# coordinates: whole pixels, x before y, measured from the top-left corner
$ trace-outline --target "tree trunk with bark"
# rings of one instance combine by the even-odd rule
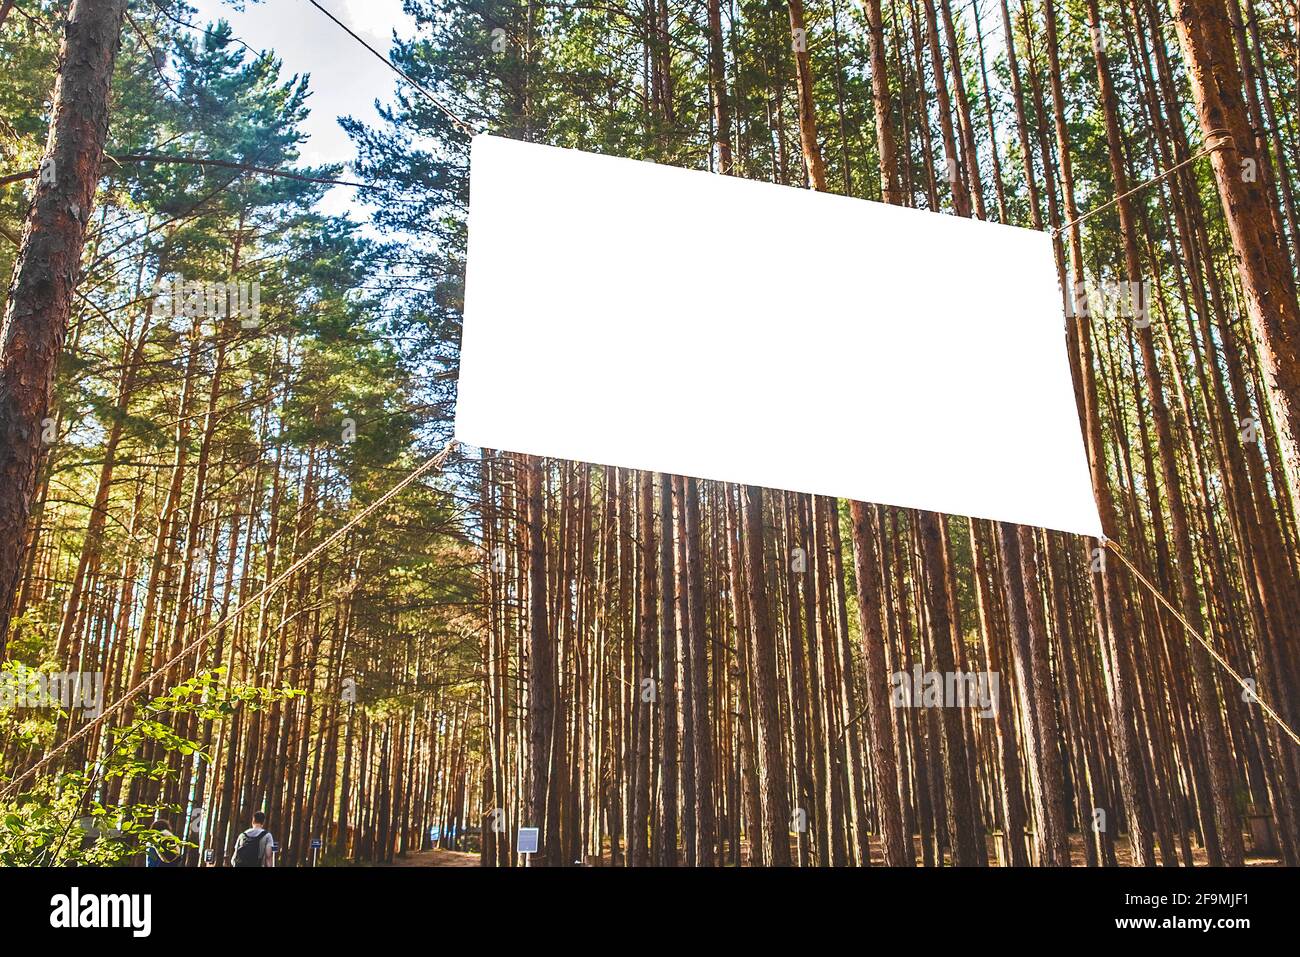
[[[69,10],[61,56],[62,67],[54,91],[49,134],[32,202],[26,217],[0,336],[0,658],[4,653],[14,597],[19,583],[23,547],[50,395],[81,268],[81,254],[97,186],[109,121],[110,85],[128,0],[74,0]]]

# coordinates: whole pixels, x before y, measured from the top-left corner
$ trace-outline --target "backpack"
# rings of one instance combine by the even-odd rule
[[[261,867],[263,859],[263,840],[269,837],[269,831],[264,830],[258,837],[251,837],[248,831],[243,832],[237,840],[233,856],[232,864],[236,867]]]

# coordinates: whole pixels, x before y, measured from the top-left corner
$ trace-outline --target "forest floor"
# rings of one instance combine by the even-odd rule
[[[478,852],[460,852],[434,848],[411,853],[405,858],[395,857],[390,867],[480,867]],[[1070,836],[1072,863],[1076,866],[1086,866],[1086,861],[1081,838],[1077,833]],[[1278,866],[1278,857],[1247,851],[1246,866]],[[1116,849],[1118,862],[1122,866],[1131,864],[1131,854],[1126,841],[1121,841]],[[883,865],[883,854],[877,840],[872,838],[872,864]],[[1193,857],[1195,866],[1206,866],[1206,859],[1204,848],[1193,845]],[[990,864],[994,866],[998,865],[997,848],[992,837],[987,840]],[[608,846],[600,859],[590,858],[589,865],[600,866],[609,866]],[[749,863],[749,850],[747,842],[742,842],[741,850],[742,862]],[[916,844],[917,850],[917,863],[921,864],[919,840]],[[797,855],[797,849],[792,846],[792,852]]]
[[[478,867],[478,853],[434,848],[429,850],[419,850],[410,854],[406,858],[394,857],[390,867]],[[1278,858],[1248,851],[1244,863],[1249,867],[1278,867]],[[1087,865],[1079,835],[1070,835],[1070,855],[1076,867]],[[1122,841],[1115,850],[1119,865],[1129,865],[1132,861],[1126,841]],[[1192,856],[1197,866],[1205,867],[1205,850],[1193,845]],[[884,861],[878,845],[872,840],[871,861],[875,865],[883,865]],[[997,866],[996,847],[989,838],[989,863]],[[749,845],[742,845],[740,857],[749,863]],[[595,866],[608,866],[608,854],[597,863],[591,858]],[[918,844],[918,864],[920,856]]]
[[[1277,866],[1280,862],[1276,856],[1270,856],[1251,849],[1248,843],[1245,862],[1245,866]],[[1082,836],[1073,833],[1070,837],[1071,858],[1073,866],[1086,866],[1086,859]],[[1117,842],[1116,851],[1117,863],[1121,866],[1132,866],[1132,852],[1126,838]],[[1206,850],[1197,844],[1193,837],[1192,842],[1193,867],[1208,866]],[[996,853],[996,849],[990,840],[990,854]],[[1157,857],[1161,853],[1157,847]]]
[[[1280,866],[1280,860],[1276,854],[1270,854],[1251,849],[1249,843],[1244,866]],[[1072,866],[1081,867],[1088,865],[1082,836],[1073,832],[1069,838]],[[1117,866],[1133,866],[1132,853],[1126,839],[1121,839],[1116,846]],[[985,838],[990,866],[1002,866],[998,846],[1000,839],[990,835]],[[884,866],[883,848],[877,835],[870,837],[871,863],[875,866]],[[1207,866],[1206,851],[1192,839],[1192,854],[1193,866]],[[600,858],[588,858],[589,866],[612,866],[607,843]],[[749,866],[751,861],[749,842],[741,840],[740,855],[742,866]],[[922,865],[922,846],[919,837],[913,836],[917,867]],[[797,844],[791,840],[791,855],[793,860],[797,860],[798,853]],[[722,866],[733,866],[731,857],[724,852]],[[945,851],[945,866],[951,866],[951,860]],[[1181,867],[1181,858],[1174,863]],[[1160,863],[1158,846],[1156,860]],[[1030,843],[1027,836],[1026,845]]]
[[[479,854],[471,852],[459,852],[435,848],[411,853],[405,858],[395,857],[391,866],[397,867],[479,867]]]

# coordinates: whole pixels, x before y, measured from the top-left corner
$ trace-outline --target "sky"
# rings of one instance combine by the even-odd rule
[[[310,115],[304,127],[309,136],[301,150],[303,164],[350,162],[356,155],[350,140],[337,123],[338,116],[350,115],[364,121],[376,121],[375,100],[390,101],[396,83],[401,82],[396,74],[305,0],[244,0],[242,12],[229,0],[187,0],[197,11],[190,21],[199,26],[224,18],[231,23],[234,34],[255,50],[271,50],[282,62],[282,77],[309,73]],[[401,0],[318,0],[327,9],[378,50],[387,54],[393,32],[409,37],[415,29],[413,20],[403,13]],[[340,214],[355,211],[359,220],[364,217],[355,201],[354,188],[331,188],[319,206],[323,213]]]

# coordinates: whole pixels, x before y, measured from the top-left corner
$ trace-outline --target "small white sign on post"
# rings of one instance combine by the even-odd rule
[[[525,856],[525,866],[529,865],[530,856],[538,851],[539,841],[539,827],[520,827],[517,840],[517,852]]]

